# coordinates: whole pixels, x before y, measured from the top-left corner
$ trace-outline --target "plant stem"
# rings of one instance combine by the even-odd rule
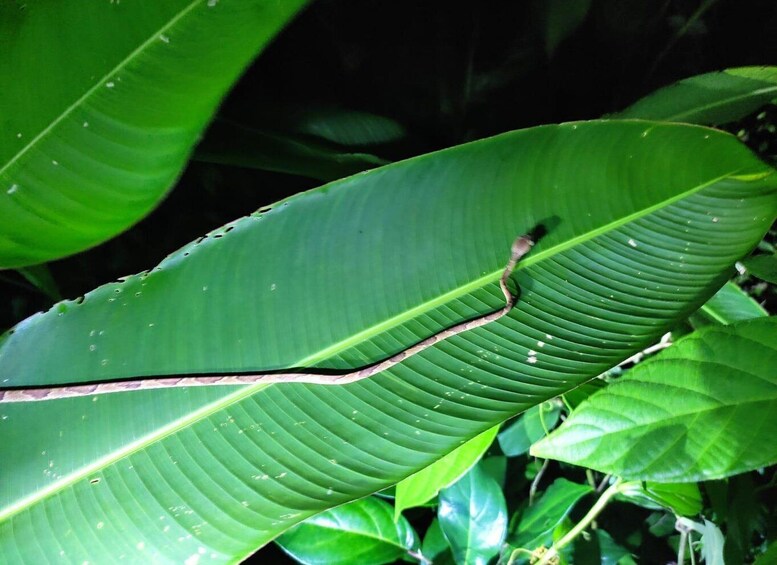
[[[529,494],[529,507],[533,504],[534,499],[540,481],[549,464],[550,460],[546,459],[531,484]]]
[[[610,499],[618,493],[621,486],[621,479],[617,479],[615,483],[608,488],[600,497],[585,516],[569,532],[556,542],[553,545],[542,557],[537,563],[537,565],[546,565],[558,554],[560,550],[571,542],[597,517],[610,501]]]

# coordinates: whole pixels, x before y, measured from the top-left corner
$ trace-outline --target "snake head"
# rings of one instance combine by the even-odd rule
[[[518,259],[528,253],[531,249],[534,244],[533,239],[527,235],[522,235],[516,239],[512,245],[511,252],[513,258]]]

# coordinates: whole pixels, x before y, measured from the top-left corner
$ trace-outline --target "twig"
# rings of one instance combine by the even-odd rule
[[[633,363],[635,364],[642,360],[643,357],[653,354],[672,345],[671,336],[670,332],[663,335],[659,342],[628,358],[617,365],[619,367],[623,367]]]
[[[540,481],[549,464],[550,460],[546,459],[531,484],[529,494],[529,506],[533,505],[534,498]]]
[[[621,480],[619,479],[605,491],[580,522],[579,522],[565,535],[554,544],[541,558],[536,565],[547,565],[552,559],[558,555],[560,550],[571,542],[591,523],[606,506],[609,502],[611,498],[618,494],[621,484]]]

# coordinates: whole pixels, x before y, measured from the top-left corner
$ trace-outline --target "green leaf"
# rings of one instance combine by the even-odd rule
[[[456,564],[485,564],[498,553],[504,539],[507,527],[507,514],[506,503],[499,485],[476,464],[469,472],[453,485],[441,491],[439,497],[438,520],[442,531],[451,547]]]
[[[502,456],[488,456],[481,459],[480,464],[485,473],[492,477],[503,490],[507,479],[507,465],[508,461],[506,457]]]
[[[640,365],[580,406],[559,429],[533,446],[532,452],[535,456],[562,460],[628,478],[664,482],[688,482],[726,477],[777,462],[777,439],[772,432],[777,424],[777,328],[777,318],[769,317],[746,321],[729,326],[705,328],[687,336],[648,362]]]
[[[273,130],[247,126],[226,119],[217,119],[210,127],[206,136],[197,148],[194,157],[202,161],[294,174],[326,181],[342,178],[387,163],[386,161],[369,154],[344,151],[329,144]]]
[[[451,452],[420,471],[399,482],[396,487],[395,514],[396,519],[406,509],[421,505],[430,500],[443,488],[451,485],[464,475],[471,467],[475,465],[492,443],[500,426],[495,426],[473,438]]]
[[[558,402],[551,401],[532,407],[520,416],[516,421],[499,434],[498,439],[500,447],[506,456],[513,457],[527,452],[532,444],[544,436],[555,427],[559,419],[561,408]]]
[[[450,549],[450,547],[440,527],[439,520],[435,517],[427,530],[422,543],[422,553],[425,558],[432,561],[437,562],[437,557]]]
[[[581,499],[595,490],[588,485],[575,483],[563,478],[555,480],[539,499],[531,506],[525,509],[521,517],[515,532],[511,537],[510,544],[515,547],[527,549],[531,551],[544,546],[549,546],[552,542],[553,532]]]
[[[389,118],[367,112],[349,109],[330,107],[308,107],[292,113],[287,120],[291,128],[299,133],[319,138],[329,142],[348,147],[362,147],[395,143],[406,137],[407,133],[402,125]]]
[[[702,327],[711,323],[727,325],[740,321],[768,316],[767,311],[742,290],[734,282],[728,282],[690,318],[695,327]]]
[[[777,284],[777,256],[773,254],[765,254],[751,257],[742,261],[748,273],[762,280],[769,282],[773,284]]]
[[[680,516],[692,516],[701,512],[703,504],[701,493],[697,484],[693,483],[661,483],[633,481],[622,484],[618,491],[618,498],[652,509],[666,508]]]
[[[722,525],[725,520],[726,534],[726,542],[724,550],[725,563],[744,563],[751,549],[753,537],[756,532],[764,529],[761,520],[764,508],[753,480],[752,474],[742,474],[728,480],[728,493],[725,513],[721,516],[716,516],[716,521]]]
[[[760,555],[758,557],[752,565],[771,565],[777,561],[777,541],[771,543],[766,551]]]
[[[417,549],[418,542],[414,530],[403,516],[394,523],[392,506],[377,498],[369,497],[324,512],[306,520],[282,535],[276,541],[286,552],[303,564],[370,564],[377,565],[394,562],[411,550]]]
[[[476,435],[599,374],[648,345],[706,301],[726,279],[730,266],[758,243],[777,212],[777,175],[730,135],[699,127],[671,124],[596,121],[518,131],[386,166],[291,198],[266,211],[239,220],[174,253],[153,270],[102,287],[28,319],[0,338],[0,386],[12,386],[155,375],[314,367],[345,370],[390,356],[446,327],[502,307],[504,301],[497,284],[513,239],[543,221],[549,230],[511,278],[522,295],[509,315],[490,325],[451,338],[370,379],[339,387],[295,384],[153,390],[34,403],[0,404],[0,463],[5,488],[0,489],[0,560],[58,561],[62,550],[74,562],[99,562],[122,554],[130,561],[183,561],[203,548],[218,561],[235,561],[309,516],[384,489],[428,465]]]
[[[39,290],[54,301],[62,300],[62,296],[50,271],[46,264],[40,264],[18,269],[18,271],[26,280],[32,284]]]
[[[690,77],[651,93],[628,108],[612,116],[614,118],[635,118],[694,123],[708,125],[719,125],[739,120],[751,114],[766,104],[773,103],[777,100],[777,67],[742,67]]]
[[[607,386],[607,382],[601,378],[594,378],[566,392],[564,395],[565,404],[567,404],[573,409],[590,396]]]
[[[251,60],[304,4],[304,0],[223,2],[215,0],[161,0],[153,2],[98,2],[85,13],[79,0],[64,0],[56,2],[2,3],[0,7],[0,35],[5,56],[0,59],[0,108],[4,108],[0,147],[0,267],[18,267],[68,255],[96,245],[130,227],[153,209],[178,177],[191,150],[221,98]],[[41,90],[41,85],[57,85]]]
[[[723,551],[724,549],[725,539],[720,529],[711,521],[704,519],[704,527],[699,530],[702,535],[700,542],[702,547],[702,558],[706,565],[725,565]]]
[[[544,38],[544,46],[548,59],[552,57],[560,43],[575,31],[584,21],[591,7],[591,0],[577,0],[573,1],[563,0],[538,0],[533,3],[533,10],[537,12],[536,19],[541,27]]]
[[[601,528],[597,528],[595,531],[598,539],[601,556],[601,565],[633,564],[635,563],[629,551],[615,542],[610,534]]]

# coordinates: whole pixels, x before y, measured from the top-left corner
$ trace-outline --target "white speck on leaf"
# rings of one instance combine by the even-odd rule
[[[638,246],[637,242],[633,239],[629,239],[628,242],[629,245],[635,248]]]
[[[170,41],[169,37],[163,34],[160,34],[159,38],[162,42],[167,43],[171,42]]]
[[[109,88],[113,88],[115,85],[115,83],[111,81],[110,81],[106,83],[106,87]]]
[[[19,187],[17,184],[12,184],[8,190],[7,189],[7,194],[11,195],[18,191]]]

